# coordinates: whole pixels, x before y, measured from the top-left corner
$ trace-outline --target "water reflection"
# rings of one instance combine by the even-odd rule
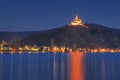
[[[31,68],[30,59],[30,55],[29,53],[28,60],[28,80],[31,80]]]
[[[2,71],[3,73],[2,69],[3,65],[2,67],[2,54],[0,54],[0,80],[2,80],[3,75],[1,74],[3,74]]]
[[[10,64],[10,80],[13,80],[13,55],[11,53]]]
[[[101,63],[101,79],[104,80],[105,80],[105,75],[106,77],[105,71],[105,67],[104,58],[102,56]]]
[[[65,66],[64,59],[64,55],[62,55],[61,60],[61,80],[66,80],[64,79],[65,75]]]
[[[120,59],[120,54],[116,53],[112,54],[107,53],[105,54],[86,54],[84,61],[85,67],[84,71],[85,69],[84,77],[85,79],[83,80],[120,80],[120,75],[119,77],[120,71],[120,61],[119,63]]]
[[[19,59],[18,62],[18,80],[22,80],[22,54],[20,54],[18,58]]]
[[[53,67],[53,71],[54,75],[53,73],[54,77],[53,75],[54,79],[55,80],[57,80],[57,63],[55,53],[54,56],[54,60]]]
[[[120,80],[120,75],[119,77],[120,71],[120,54],[116,53],[112,54],[107,53],[105,54],[93,54],[91,53],[85,54],[77,52],[74,52],[70,53],[63,53],[65,54],[60,53],[52,54],[54,53],[36,54],[30,54],[26,53],[20,54],[7,54],[9,53],[4,54],[0,54],[0,80]]]
[[[83,69],[84,71],[83,66],[83,54],[78,52],[71,52],[69,58],[68,57],[69,61],[68,66],[69,71],[68,69],[68,76],[69,74],[68,78],[69,76],[69,80],[83,80]]]

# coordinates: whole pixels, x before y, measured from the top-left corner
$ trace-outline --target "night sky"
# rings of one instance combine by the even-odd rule
[[[107,26],[113,28],[119,28],[120,30],[120,1],[118,0],[114,1],[116,0],[36,0],[0,0],[0,31],[36,31],[50,29],[68,24],[73,20],[75,15],[78,14],[80,18],[82,18],[84,22],[95,23]]]

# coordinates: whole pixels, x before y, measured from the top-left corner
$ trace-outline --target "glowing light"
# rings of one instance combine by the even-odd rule
[[[77,27],[88,28],[88,26],[84,25],[82,21],[82,19],[81,19],[76,15],[75,19],[67,26],[73,27]]]
[[[19,51],[23,51],[23,48],[19,47]]]
[[[83,62],[82,64],[83,57],[83,53],[77,52],[70,52],[69,61],[70,61],[69,68],[69,72],[70,70],[69,75],[69,79],[72,80],[83,80]]]
[[[81,19],[78,19],[80,18],[76,15],[75,19],[68,25],[71,26],[83,26],[83,23]]]
[[[32,46],[31,50],[34,51],[38,51],[40,49],[38,48],[33,48]]]

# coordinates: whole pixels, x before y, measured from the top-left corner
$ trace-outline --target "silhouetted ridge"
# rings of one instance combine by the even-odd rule
[[[98,48],[102,47],[113,48],[120,48],[120,30],[114,29],[109,28],[101,25],[91,23],[89,24],[85,24],[85,26],[88,26],[88,29],[87,29],[80,27],[73,27],[75,26],[71,27],[66,25],[66,26],[61,27],[45,31],[39,32],[38,34],[34,34],[31,36],[25,38],[21,41],[22,45],[28,44],[31,45],[38,45],[42,46],[44,45],[48,46],[52,45],[49,43],[51,43],[51,39],[54,39],[55,43],[55,45],[60,46],[73,47],[71,46],[76,45],[78,47],[83,47]]]

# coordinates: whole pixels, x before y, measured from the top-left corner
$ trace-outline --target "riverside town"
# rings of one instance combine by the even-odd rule
[[[38,53],[39,52],[51,52],[55,53],[60,52],[64,53],[65,52],[80,52],[87,53],[92,52],[93,53],[102,52],[100,53],[109,52],[113,53],[116,52],[120,52],[120,49],[105,48],[99,48],[95,49],[94,47],[94,49],[90,48],[78,48],[74,46],[72,47],[74,48],[69,48],[62,46],[64,47],[50,46],[39,46],[35,45],[31,46],[30,45],[26,45],[22,47],[14,48],[9,46],[7,42],[3,41],[2,42],[1,44],[0,42],[0,53],[7,52],[13,53],[18,52],[18,53],[27,52],[31,53],[34,52]]]
[[[59,52],[63,52],[61,53],[68,52],[80,52],[87,53],[91,52],[95,53],[100,52],[102,53],[107,52],[115,53],[113,52],[120,52],[120,51],[119,47],[118,49],[110,48],[101,48],[103,47],[95,48],[82,48],[84,47],[80,48],[79,48],[75,45],[72,46],[74,47],[67,47],[63,46],[59,47],[57,45],[53,44],[51,43],[53,43],[55,42],[50,43],[52,44],[49,46],[45,46],[31,45],[27,45],[27,44],[21,47],[19,41],[15,40],[12,44],[7,41],[4,40],[0,42],[0,53],[9,52],[13,53],[18,52],[18,53],[27,52],[31,53],[32,52],[38,52],[36,53],[41,52],[55,52],[53,53]],[[87,29],[88,27],[83,24],[82,19],[78,19],[80,18],[76,15],[75,19],[67,26],[72,27],[81,27]]]

